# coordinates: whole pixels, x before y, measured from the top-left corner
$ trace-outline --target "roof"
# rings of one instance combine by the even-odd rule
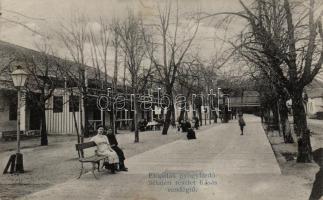
[[[39,60],[40,58],[45,57],[49,58],[48,60],[54,61],[65,65],[64,70],[68,69],[71,72],[76,75],[78,74],[79,65],[77,63],[64,59],[60,58],[30,49],[10,43],[6,42],[0,40],[0,80],[2,83],[7,82],[11,82],[10,74],[14,67],[19,64],[23,66],[27,59]],[[104,76],[104,72],[99,71],[95,68],[90,66],[84,65],[84,67],[86,70],[88,79],[97,79],[99,72],[102,80]],[[57,75],[57,68],[53,67],[49,67],[49,75]],[[112,81],[112,77],[107,74],[107,79],[110,84]],[[37,63],[38,69],[45,69],[45,67],[40,65]]]

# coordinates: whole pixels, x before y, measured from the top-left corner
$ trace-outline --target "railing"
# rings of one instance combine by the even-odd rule
[[[230,106],[232,107],[236,107],[253,106],[260,106],[260,101],[258,96],[249,96],[245,97],[242,97],[244,98],[238,97],[230,97]]]

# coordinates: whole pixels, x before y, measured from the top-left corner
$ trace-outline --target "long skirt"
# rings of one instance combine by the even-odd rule
[[[109,150],[104,151],[103,153],[99,153],[98,155],[102,155],[106,156],[106,155],[108,156],[107,161],[108,162],[111,164],[118,163],[119,163],[119,159],[118,156],[115,151],[111,150],[111,151]]]

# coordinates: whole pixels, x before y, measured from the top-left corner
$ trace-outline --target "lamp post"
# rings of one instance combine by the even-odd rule
[[[17,89],[17,139],[17,149],[16,154],[11,155],[8,162],[6,167],[3,173],[7,173],[9,166],[11,165],[10,173],[24,173],[23,160],[23,156],[20,152],[20,108],[21,92],[21,88],[23,88],[25,84],[29,74],[24,71],[23,71],[21,66],[17,66],[15,71],[12,72],[11,75],[13,82],[14,85]]]
[[[159,107],[160,109],[161,110],[160,99],[160,92],[161,88],[158,88],[158,93],[157,102],[158,112],[157,117],[159,121],[160,116],[159,116],[161,113],[161,111],[159,112]]]
[[[11,73],[11,76],[13,80],[14,85],[17,89],[18,98],[17,107],[17,149],[15,167],[15,172],[19,172],[23,173],[24,172],[23,163],[23,156],[20,152],[20,108],[21,92],[21,88],[23,88],[26,82],[28,75],[29,74],[24,71],[23,71],[21,66],[17,66],[17,69]]]

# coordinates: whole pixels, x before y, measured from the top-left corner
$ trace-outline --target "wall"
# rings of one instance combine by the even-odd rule
[[[8,93],[4,91],[0,91],[0,131],[12,130],[16,130],[16,126],[17,122],[16,120],[9,120],[9,110],[10,100],[11,102],[13,98],[9,95],[8,97]]]
[[[48,101],[46,113],[46,116],[47,130],[49,134],[76,134],[75,124],[74,121],[73,112],[69,112],[69,94],[65,92],[62,90],[59,90],[55,91],[54,96],[63,96],[63,112],[58,113],[54,113],[53,110],[53,97],[51,97]],[[80,124],[80,114],[79,112],[75,112],[76,120],[78,124],[79,127]]]

